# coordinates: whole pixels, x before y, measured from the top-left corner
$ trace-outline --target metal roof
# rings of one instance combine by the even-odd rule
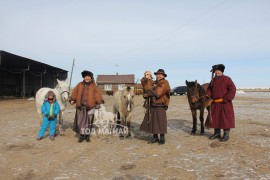
[[[34,73],[40,74],[38,73],[43,73],[47,71],[54,72],[68,72],[68,71],[40,62],[30,59],[23,57],[7,52],[0,50],[0,68],[3,70],[15,73],[18,73],[23,71],[26,70],[30,72],[36,74]]]

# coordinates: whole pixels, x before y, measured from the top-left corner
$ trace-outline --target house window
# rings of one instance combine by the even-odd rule
[[[112,90],[112,84],[105,84],[104,87],[105,90]]]
[[[118,90],[123,90],[125,86],[125,84],[118,84]]]

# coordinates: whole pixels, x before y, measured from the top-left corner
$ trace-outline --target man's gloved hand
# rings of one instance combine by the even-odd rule
[[[48,120],[53,120],[56,119],[52,116],[48,116]]]
[[[147,91],[143,94],[144,99],[145,98],[152,97],[154,96],[152,92],[151,91],[151,90]]]
[[[99,105],[98,103],[95,107],[95,109],[100,109],[101,107],[100,103]]]
[[[57,114],[55,114],[51,115],[55,118],[57,118]]]
[[[213,100],[213,102],[218,103],[219,103],[223,102],[223,98],[221,98]]]
[[[69,103],[72,105],[75,104],[75,101],[71,100],[72,99],[69,99]]]

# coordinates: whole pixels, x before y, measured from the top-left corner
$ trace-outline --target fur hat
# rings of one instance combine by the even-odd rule
[[[151,77],[151,79],[153,79],[151,71],[147,70],[146,72],[145,70],[144,77],[146,77],[147,75]]]
[[[53,102],[57,101],[56,100],[56,97],[54,92],[51,90],[49,90],[45,96],[44,101],[48,101],[48,97],[51,96],[53,97]]]
[[[85,70],[81,73],[81,74],[83,78],[86,76],[90,76],[93,80],[93,73],[89,71]]]
[[[157,74],[163,74],[165,78],[166,76],[167,78],[167,75],[163,69],[158,69],[158,71],[153,73],[156,75]]]
[[[209,72],[215,72],[215,70],[219,70],[223,73],[225,69],[225,66],[222,64],[216,64],[218,65],[213,65],[211,71]]]

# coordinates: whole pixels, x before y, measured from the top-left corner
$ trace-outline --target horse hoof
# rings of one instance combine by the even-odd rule
[[[127,135],[126,138],[128,138],[128,139],[133,137],[131,135]]]
[[[191,134],[192,135],[196,135],[196,131],[192,131]]]

